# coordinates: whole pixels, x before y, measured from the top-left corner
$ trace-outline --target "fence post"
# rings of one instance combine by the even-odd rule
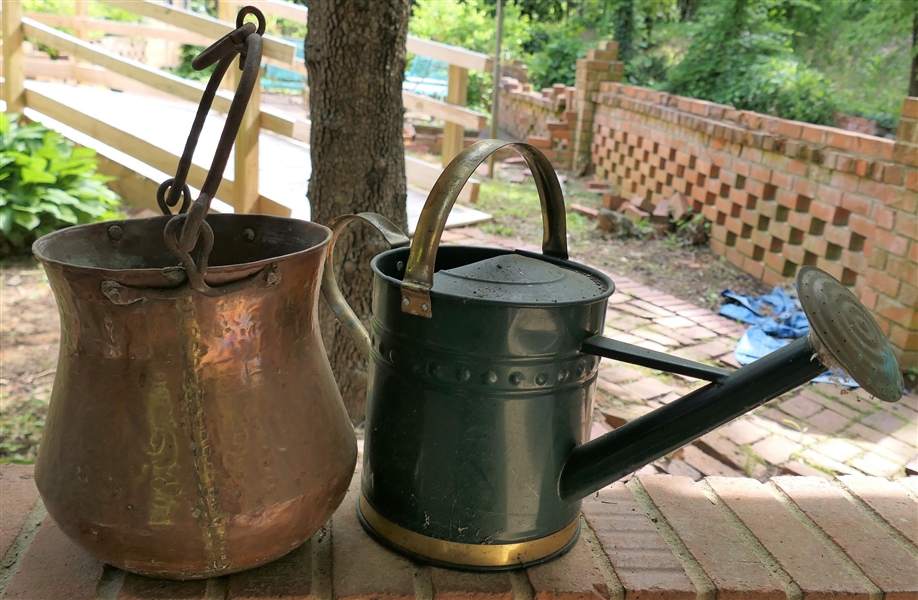
[[[259,177],[259,154],[260,108],[261,96],[260,81],[264,73],[260,70],[258,80],[254,88],[236,138],[234,150],[234,162],[233,195],[231,202],[237,213],[247,213],[259,210],[258,193]],[[236,16],[240,8],[238,4],[229,0],[218,0],[217,4],[218,18],[235,26]],[[235,90],[238,84],[239,72],[234,61],[220,85],[225,89]]]
[[[233,205],[237,213],[247,213],[258,210],[259,186],[259,135],[261,123],[261,94],[260,81],[263,75],[263,70],[259,69],[259,80],[254,87],[236,138],[234,154]]]
[[[25,76],[24,69],[25,65],[23,48],[24,36],[21,23],[22,13],[22,3],[18,1],[3,2],[3,8],[0,17],[3,41],[2,49],[4,78],[2,97],[6,104],[6,113],[22,113],[25,107],[24,82]]]
[[[217,18],[221,21],[227,22],[235,27],[235,22],[239,7],[228,0],[217,0]],[[220,87],[232,91],[236,89],[236,85],[238,80],[237,71],[234,64],[228,69],[226,74],[221,82]]]
[[[461,106],[466,106],[468,79],[468,69],[450,64],[449,68],[448,87],[446,101],[451,104]],[[462,125],[449,122],[444,122],[444,134],[441,154],[443,167],[448,165],[450,161],[462,151],[464,146],[464,129]]]

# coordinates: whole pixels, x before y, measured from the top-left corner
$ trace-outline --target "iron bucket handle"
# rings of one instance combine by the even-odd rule
[[[433,317],[430,297],[437,251],[448,216],[460,192],[477,167],[491,154],[503,148],[511,148],[523,156],[533,175],[542,205],[543,231],[542,251],[545,255],[564,260],[569,259],[566,236],[566,215],[563,197],[559,181],[551,163],[541,152],[532,145],[498,140],[483,140],[467,148],[454,158],[442,173],[434,185],[422,211],[411,247],[401,287],[402,299],[401,307],[403,312],[427,318]]]
[[[210,293],[210,288],[204,281],[209,255],[213,245],[213,233],[205,218],[221,181],[248,103],[258,79],[262,55],[263,35],[266,23],[263,12],[251,6],[246,6],[239,11],[236,20],[237,28],[200,53],[191,64],[197,71],[218,63],[204,91],[175,176],[163,182],[157,192],[157,201],[164,214],[171,215],[170,207],[177,205],[180,195],[183,201],[178,213],[167,224],[164,232],[165,244],[180,259],[192,288],[202,293]],[[240,53],[240,66],[242,73],[216,149],[212,163],[198,197],[189,208],[190,190],[186,182],[196,146],[219,85],[236,55]],[[199,237],[204,240],[196,263],[189,254],[198,243]],[[249,14],[256,16],[258,24],[243,22]]]

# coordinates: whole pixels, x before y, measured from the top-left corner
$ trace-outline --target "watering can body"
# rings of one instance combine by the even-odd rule
[[[398,264],[408,260],[407,249],[395,249],[377,256],[372,263],[376,281],[373,299],[372,352],[362,488],[361,517],[376,531],[387,527],[407,537],[403,524],[420,524],[419,531],[435,540],[450,540],[452,553],[468,553],[468,560],[486,567],[493,558],[502,562],[507,551],[542,556],[560,551],[575,539],[580,504],[563,501],[557,495],[557,475],[571,450],[588,439],[599,359],[579,352],[582,340],[602,331],[605,314],[604,296],[588,304],[532,305],[502,304],[434,293],[431,298],[437,314],[430,320],[403,313]],[[438,270],[511,254],[504,250],[455,246],[441,248],[437,256]]]
[[[411,243],[378,214],[349,215],[332,221],[332,245],[345,224],[360,218],[376,226],[395,248],[373,258],[374,283],[371,326],[365,331],[337,288],[330,250],[321,290],[371,363],[359,518],[367,531],[389,547],[419,560],[451,567],[478,570],[518,568],[553,558],[572,546],[578,535],[581,498],[831,368],[840,365],[875,395],[890,402],[899,399],[903,385],[897,362],[873,318],[842,285],[816,268],[802,269],[797,289],[815,332],[734,373],[601,337],[608,299],[615,287],[605,274],[567,259],[562,192],[550,163],[532,146],[488,140],[469,147],[450,164],[432,190]],[[534,175],[543,210],[543,253],[438,245],[447,216],[462,184],[487,155],[508,145],[522,154]],[[704,380],[709,384],[593,441],[589,440],[598,367],[601,356]]]

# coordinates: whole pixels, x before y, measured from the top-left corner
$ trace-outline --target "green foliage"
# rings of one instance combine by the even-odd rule
[[[3,416],[3,427],[0,436],[0,458],[26,461],[34,460],[37,448],[41,439],[47,413],[47,400],[33,395],[25,405],[20,407],[16,414]]]
[[[786,23],[787,7],[812,8],[811,4],[802,0],[724,0],[716,4],[703,5],[701,18],[692,41],[683,60],[669,71],[667,88],[671,92],[791,119],[827,124],[833,123],[836,103],[829,83],[825,76],[804,64],[792,51],[792,30]]]
[[[711,223],[700,213],[695,214],[691,207],[688,207],[686,212],[679,221],[674,221],[675,225],[675,233],[670,235],[681,245],[686,246],[701,246],[706,245],[710,237]]]
[[[200,71],[193,69],[192,62],[195,57],[202,52],[205,48],[202,46],[182,44],[179,49],[179,64],[172,68],[168,69],[174,75],[191,80],[208,80],[216,67],[216,63]]]
[[[801,34],[794,39],[795,51],[816,68],[824,72],[832,83],[842,112],[876,120],[887,129],[895,130],[903,97],[909,93],[909,77],[912,57],[915,52],[911,31],[918,9],[918,3],[881,0],[836,0],[820,4],[819,12],[793,17]]]
[[[141,16],[129,10],[109,4],[100,2],[92,2],[89,6],[89,16],[94,18],[125,22],[140,22],[143,20]]]
[[[25,252],[36,238],[64,227],[116,218],[119,197],[104,185],[111,179],[96,173],[97,163],[94,149],[78,148],[71,142],[40,124],[20,125],[16,114],[0,113],[0,232],[3,236],[0,246],[0,255]]]
[[[493,6],[483,0],[468,0],[461,2],[434,0],[417,0],[413,7],[408,29],[412,35],[446,44],[458,46],[477,52],[489,55],[494,55],[496,39],[496,22]],[[530,39],[529,19],[521,15],[519,7],[512,2],[505,4],[502,43],[502,61],[522,57],[522,47]],[[470,71],[467,92],[467,104],[470,108],[483,112],[490,112],[492,77],[490,73]]]
[[[552,86],[558,82],[570,86],[575,84],[576,60],[586,57],[588,51],[595,43],[585,37],[585,27],[576,21],[570,23],[542,23],[533,28],[532,39],[528,47],[534,50],[531,57],[528,61],[530,82],[536,90]]]

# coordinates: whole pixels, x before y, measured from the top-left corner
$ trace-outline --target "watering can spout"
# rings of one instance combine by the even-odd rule
[[[807,382],[833,368],[843,371],[874,396],[892,403],[901,397],[904,385],[900,369],[892,350],[871,316],[846,288],[822,271],[806,267],[800,273],[797,284],[802,304],[811,324],[811,333],[733,373],[598,337],[586,340],[581,349],[585,352],[704,379],[711,383],[594,440],[573,448],[560,475],[559,492],[563,501],[576,501],[625,476],[770,400]]]

